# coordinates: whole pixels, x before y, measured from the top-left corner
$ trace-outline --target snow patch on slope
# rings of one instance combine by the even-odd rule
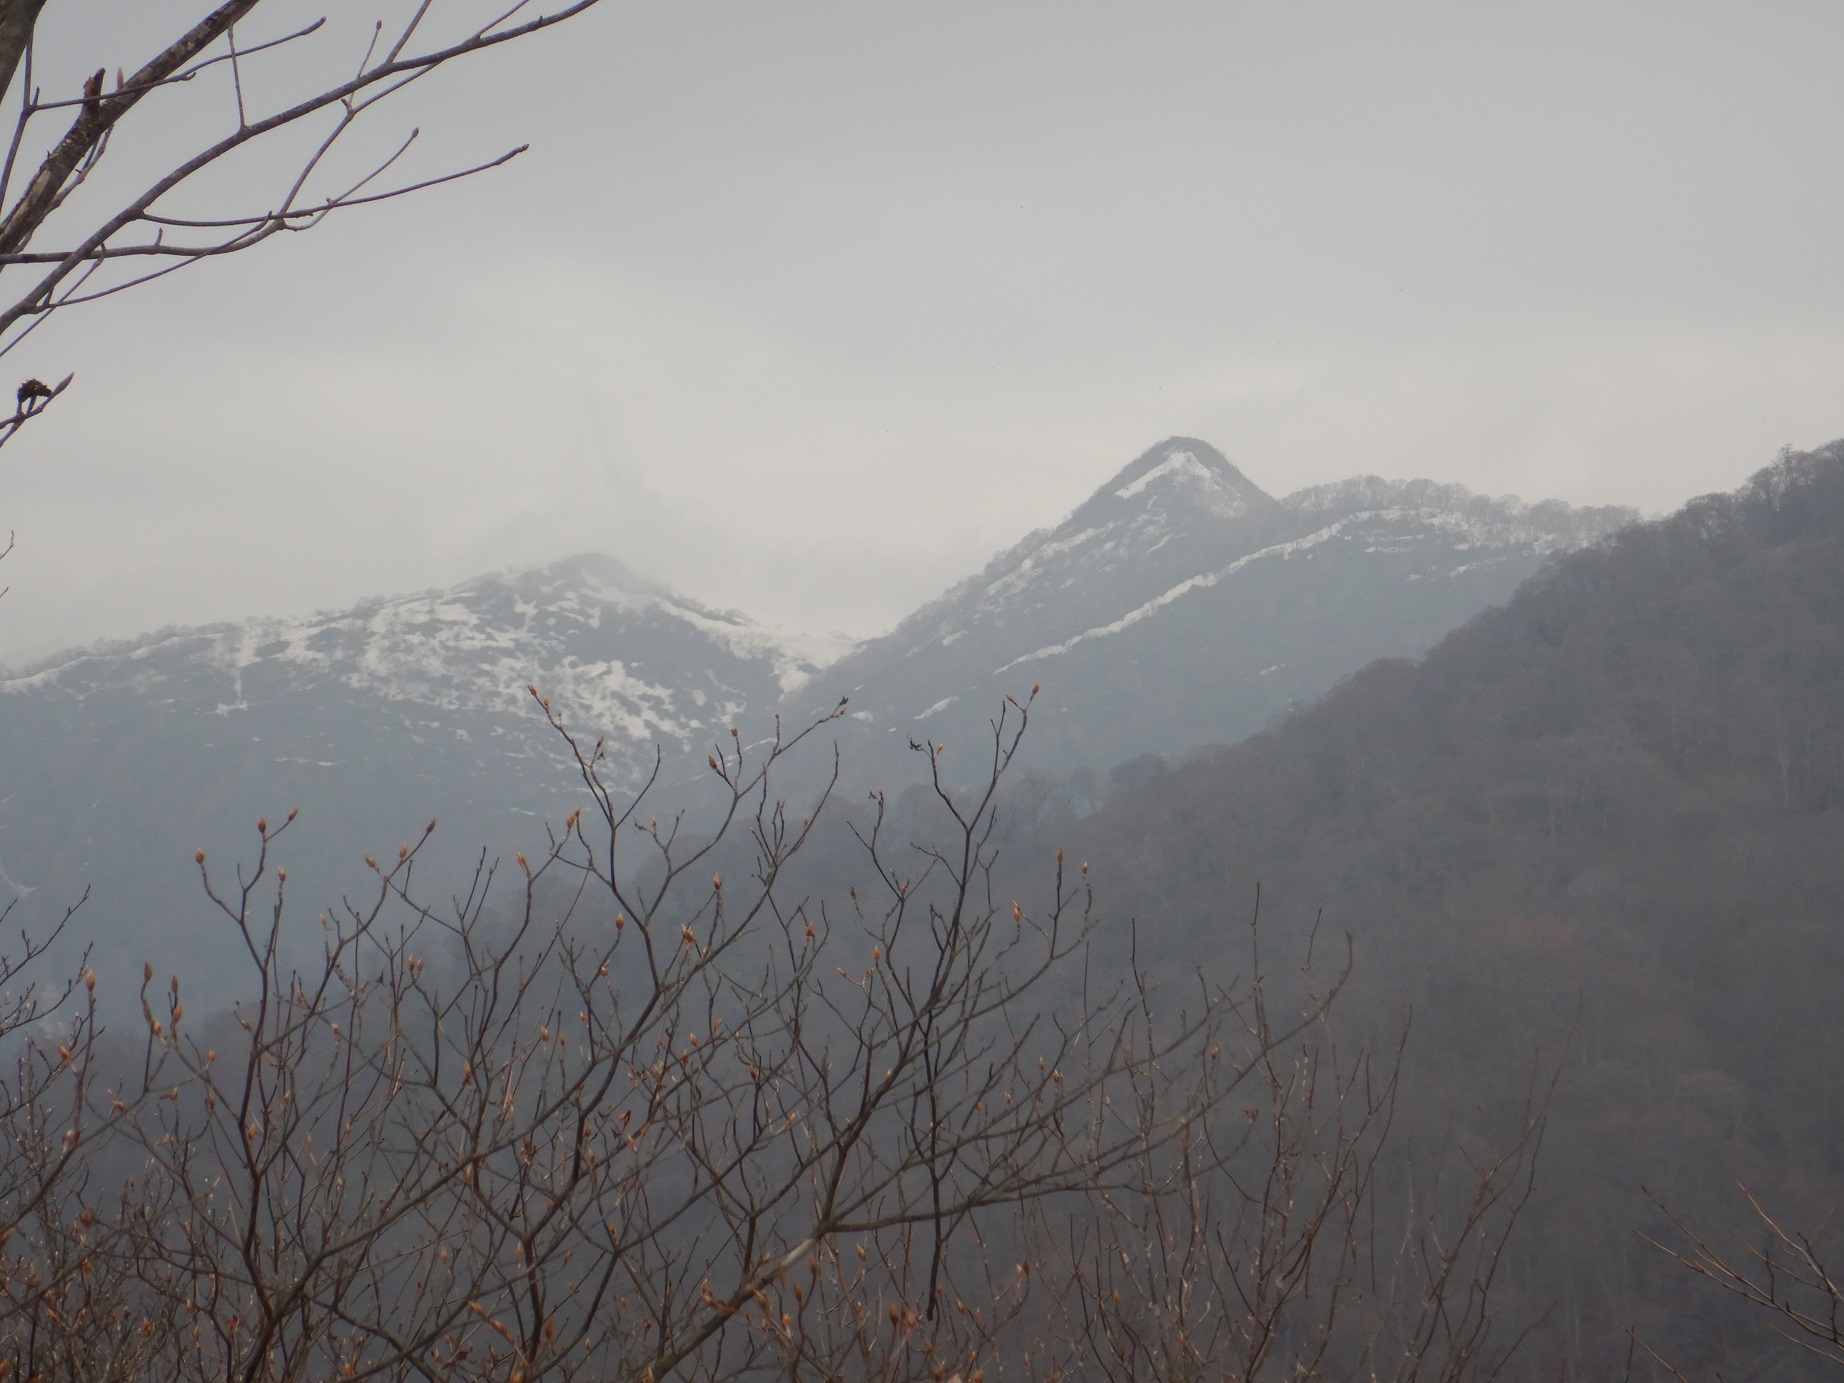
[[[1463,486],[1420,479],[1401,481],[1367,475],[1298,490],[1279,501],[1282,507],[1307,516],[1402,511],[1447,515],[1473,522],[1496,543],[1527,544],[1540,553],[1569,550],[1639,518],[1638,510],[1621,507],[1574,506],[1554,499],[1531,504],[1511,495],[1493,497],[1479,494]]]
[[[1197,575],[1179,583],[1113,621],[1084,631],[1062,642],[1040,648],[1017,658],[995,670],[997,675],[1023,663],[1061,655],[1085,642],[1118,633],[1147,618],[1188,593],[1213,586],[1255,562],[1274,557],[1286,558],[1317,545],[1337,535],[1352,520],[1342,520],[1305,537],[1273,545],[1242,556],[1218,571]]]
[[[1436,486],[1429,482],[1387,482],[1364,478],[1303,493],[1308,501],[1294,506],[1305,512],[1336,510],[1342,502],[1361,497],[1433,500],[1434,505],[1360,509],[1306,535],[1250,552],[1219,569],[1189,577],[1112,621],[1085,630],[1065,640],[1028,652],[995,669],[995,676],[1023,663],[1059,656],[1084,643],[1124,631],[1191,592],[1215,586],[1256,562],[1288,558],[1371,522],[1395,526],[1394,544],[1366,547],[1366,552],[1407,550],[1414,535],[1399,527],[1409,523],[1442,535],[1456,551],[1491,550],[1546,554],[1580,545],[1572,536],[1575,525],[1557,525],[1549,505],[1525,506],[1521,502],[1483,499],[1458,486]],[[1445,573],[1451,578],[1481,564],[1463,564]],[[1578,512],[1560,504],[1553,506],[1565,516]]]
[[[1115,499],[1131,500],[1161,481],[1166,481],[1172,490],[1195,497],[1216,516],[1226,518],[1239,517],[1250,509],[1246,497],[1219,472],[1198,459],[1192,451],[1175,449],[1163,460],[1133,480],[1114,490]]]
[[[225,679],[227,693],[215,708],[224,716],[248,709],[252,673],[265,669],[294,687],[326,679],[387,701],[437,710],[529,714],[529,684],[569,708],[571,721],[644,743],[663,738],[684,742],[715,724],[726,725],[745,709],[741,694],[726,684],[721,655],[709,669],[694,665],[690,684],[676,688],[637,671],[623,652],[629,628],[653,641],[676,626],[715,653],[769,668],[781,692],[793,690],[855,646],[844,636],[792,636],[756,624],[738,613],[712,609],[639,579],[612,558],[583,555],[543,569],[484,577],[449,589],[363,602],[350,610],[177,631],[63,654],[0,679],[0,692],[19,693],[52,686],[79,695],[100,676],[110,685],[148,692],[182,674],[183,668],[208,669]]]

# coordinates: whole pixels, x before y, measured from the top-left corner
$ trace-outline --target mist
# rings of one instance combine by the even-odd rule
[[[13,659],[169,624],[313,610],[596,549],[708,602],[809,632],[877,633],[1027,530],[1055,523],[1131,454],[1172,433],[1207,438],[1272,494],[1361,472],[1659,512],[1739,481],[1783,444],[1816,445],[1833,435],[1844,342],[1836,180],[1825,177],[1844,117],[1828,94],[1844,18],[1828,5],[1720,6],[1373,7],[940,5],[914,10],[694,3],[665,9],[603,8],[471,71],[448,74],[378,126],[380,148],[421,127],[409,172],[428,176],[532,144],[505,168],[327,224],[46,324],[18,354],[23,373],[79,376],[71,397],[8,457],[6,525],[16,531],[0,652]],[[40,47],[49,74],[89,35],[53,6]],[[344,21],[313,41],[340,53],[363,37]],[[138,19],[150,37],[180,5]]]

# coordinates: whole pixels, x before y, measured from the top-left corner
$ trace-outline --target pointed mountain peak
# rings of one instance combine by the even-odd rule
[[[1273,500],[1208,443],[1193,438],[1173,437],[1161,442],[1122,469],[1095,493],[1071,518],[1087,521],[1106,515],[1157,510],[1173,516],[1206,514],[1217,519],[1235,518],[1275,505]]]

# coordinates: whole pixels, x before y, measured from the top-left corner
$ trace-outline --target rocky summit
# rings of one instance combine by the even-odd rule
[[[1241,740],[1377,657],[1416,655],[1481,610],[1503,601],[1553,554],[1581,547],[1636,519],[1634,511],[1480,496],[1455,485],[1361,477],[1272,499],[1206,442],[1173,437],[1134,460],[1055,528],[1035,532],[883,637],[870,641],[799,688],[786,702],[789,717],[811,717],[848,695],[854,721],[855,771],[903,779],[910,740],[933,740],[974,758],[990,746],[989,722],[1007,695],[1022,698],[1041,683],[1030,740],[1030,762],[1106,769],[1131,758]]]

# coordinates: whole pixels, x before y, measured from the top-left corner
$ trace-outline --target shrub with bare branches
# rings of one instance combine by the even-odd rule
[[[1397,1066],[1338,1049],[1324,1021],[1341,979],[1305,986],[1279,1019],[1265,986],[1156,993],[1133,967],[1071,1008],[1051,1002],[1051,988],[1082,968],[1093,931],[1086,872],[1056,862],[1041,912],[994,892],[993,812],[1030,706],[1012,702],[995,722],[990,774],[970,793],[943,782],[937,746],[923,745],[943,832],[893,846],[880,801],[854,822],[876,885],[832,904],[793,892],[789,868],[830,806],[828,787],[798,809],[774,795],[775,770],[812,730],[750,749],[738,734],[711,756],[722,809],[702,832],[606,787],[600,753],[539,702],[574,754],[591,807],[571,813],[540,858],[517,857],[508,895],[484,861],[470,891],[440,909],[422,899],[415,844],[375,868],[369,900],[321,918],[318,960],[292,964],[281,826],[261,822],[258,858],[230,887],[199,858],[204,887],[249,956],[250,996],[229,1015],[189,1016],[178,979],[143,987],[143,1034],[131,1061],[81,1014],[20,1039],[0,1205],[0,1360],[16,1378],[936,1378],[1416,1376],[1467,1378],[1484,1357],[1494,1263],[1522,1193],[1536,1126],[1479,1174],[1454,1215],[1377,1195]],[[721,873],[741,841],[749,867]]]
[[[1739,1190],[1752,1213],[1756,1238],[1736,1232],[1726,1248],[1718,1237],[1688,1223],[1648,1191],[1653,1203],[1679,1236],[1675,1247],[1643,1233],[1641,1237],[1675,1262],[1749,1306],[1774,1334],[1817,1361],[1844,1368],[1844,1288],[1822,1241],[1832,1219],[1813,1232],[1789,1228],[1744,1187]],[[1675,1378],[1684,1378],[1667,1353],[1630,1330],[1635,1355],[1641,1352]]]

